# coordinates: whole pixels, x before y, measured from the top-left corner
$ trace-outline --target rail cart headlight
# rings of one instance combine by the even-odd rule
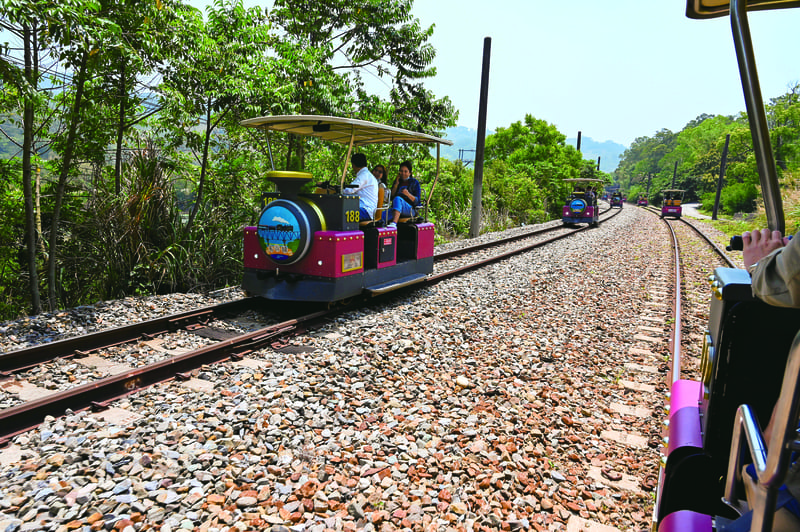
[[[713,295],[719,300],[722,300],[722,295],[721,286],[722,286],[720,282],[715,280],[711,283],[711,287]]]
[[[713,340],[709,331],[705,332],[701,356],[700,368],[704,385],[708,386],[711,382],[713,366],[715,354],[715,349],[713,345]]]
[[[342,272],[357,270],[362,268],[363,262],[363,252],[354,252],[356,253],[342,254]]]

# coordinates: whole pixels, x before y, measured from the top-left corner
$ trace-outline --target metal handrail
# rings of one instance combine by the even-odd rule
[[[763,196],[768,227],[772,230],[779,230],[782,235],[785,231],[785,225],[782,201],[763,100],[760,88],[746,11],[747,7],[747,0],[731,0],[730,5],[731,25],[748,118]]]
[[[797,391],[800,387],[800,332],[793,342],[787,362],[780,394],[773,417],[773,428],[767,447],[755,415],[750,405],[741,405],[737,410],[734,427],[723,501],[741,513],[742,509],[737,504],[736,486],[742,482],[742,466],[751,460],[756,470],[758,479],[754,501],[748,501],[749,508],[753,510],[750,532],[765,532],[771,530],[775,506],[779,489],[784,481],[791,457],[791,453],[796,434],[800,402]],[[746,440],[749,453],[745,453],[743,444]]]

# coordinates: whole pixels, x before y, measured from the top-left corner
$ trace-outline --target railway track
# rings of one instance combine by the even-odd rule
[[[352,307],[321,321],[322,328],[235,359],[185,372],[186,381],[169,380],[108,404],[113,408],[95,414],[69,413],[63,421],[47,420],[41,429],[12,439],[9,452],[44,465],[69,437],[63,428],[89,424],[109,437],[120,456],[131,456],[134,469],[171,468],[175,486],[185,486],[192,477],[206,504],[227,506],[232,517],[192,508],[192,495],[163,487],[151,492],[132,481],[153,507],[103,502],[104,516],[138,513],[143,523],[152,523],[166,506],[156,498],[175,498],[169,512],[200,526],[229,526],[236,522],[250,528],[345,521],[357,527],[367,522],[419,529],[437,522],[442,527],[559,529],[599,523],[622,530],[648,528],[646,512],[656,479],[668,338],[664,281],[670,274],[668,248],[662,241],[647,242],[660,223],[639,220],[625,208],[609,224],[573,235],[578,241],[512,257],[494,245],[499,262],[421,288],[412,296],[400,292],[372,301],[369,309]],[[167,460],[166,455],[185,456],[184,442],[203,435],[205,451],[230,487],[221,491]],[[37,504],[51,503],[50,496],[25,496],[24,484],[4,476],[3,487],[18,507],[12,515],[36,514]],[[63,471],[98,468],[90,462],[96,442]],[[152,466],[114,442],[137,441],[135,449],[151,449]],[[103,472],[96,499],[123,479]],[[197,465],[204,476],[212,469],[195,455],[179,462]],[[61,510],[51,518],[85,519],[83,505],[77,515]],[[59,437],[32,445],[54,431]]]
[[[716,267],[736,267],[736,263],[723,251],[719,245],[696,225],[684,218],[677,219],[661,218],[669,230],[674,250],[675,284],[672,290],[674,296],[672,305],[673,323],[670,339],[670,367],[668,381],[670,388],[678,379],[700,380],[700,360],[702,352],[703,338],[709,319],[709,277]],[[665,427],[661,450],[662,458],[659,468],[659,490],[664,480],[664,468],[669,442]],[[660,217],[660,210],[651,206],[643,210]],[[656,508],[653,510],[653,523],[657,522]],[[667,398],[665,405],[670,402]]]
[[[45,416],[60,416],[66,410],[103,409],[112,401],[158,383],[175,378],[187,379],[190,372],[206,364],[232,359],[240,359],[249,353],[268,346],[278,347],[287,337],[301,333],[356,305],[352,303],[340,308],[307,311],[312,305],[283,305],[282,316],[268,320],[248,321],[243,330],[240,320],[225,321],[236,315],[268,314],[268,303],[258,298],[248,298],[130,325],[0,354],[0,389],[19,396],[19,403],[0,410],[0,446],[5,445],[13,436],[37,426]],[[430,286],[443,280],[573,235],[588,228],[554,226],[532,230],[436,255],[437,271],[420,285]],[[107,375],[76,386],[71,384],[69,370],[65,371],[66,388],[54,390],[32,384],[23,372],[34,375],[35,369],[58,360],[61,365],[68,360],[82,366],[96,368]],[[158,352],[157,360],[146,362],[136,367],[113,361],[113,350],[132,343]],[[209,346],[189,351],[164,348],[165,337],[180,333],[208,338]],[[605,220],[612,218],[617,212],[606,215]]]

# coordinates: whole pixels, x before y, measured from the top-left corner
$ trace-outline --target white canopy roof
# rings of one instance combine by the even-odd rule
[[[404,144],[409,143],[432,143],[448,145],[453,145],[452,141],[425,134],[362,120],[338,117],[315,115],[281,115],[254,118],[241,121],[242,126],[292,133],[297,135],[318,137],[327,141],[356,146],[384,143]]]

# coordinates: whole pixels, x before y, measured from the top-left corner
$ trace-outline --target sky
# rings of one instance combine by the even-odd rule
[[[611,141],[628,146],[637,137],[650,136],[664,128],[677,132],[702,113],[732,115],[745,110],[729,19],[692,20],[685,17],[685,2],[670,0],[615,0],[607,3],[594,0],[554,1],[530,0],[416,0],[413,12],[424,26],[435,24],[432,42],[437,51],[437,76],[425,84],[438,96],[448,95],[459,112],[458,125],[477,128],[484,37],[492,38],[487,108],[487,128],[505,127],[529,114],[555,125],[566,137],[576,137],[578,132],[597,141]],[[762,94],[766,100],[786,93],[789,87],[800,80],[800,8],[751,13],[749,18]]]
[[[491,48],[486,125],[489,130],[506,127],[529,114],[553,124],[570,139],[579,133],[596,141],[612,141],[628,147],[637,137],[648,137],[665,128],[676,133],[700,114],[736,115],[745,108],[728,17],[708,20],[686,19],[684,0],[615,0],[607,3],[596,0],[549,1],[539,0],[415,0],[412,13],[424,27],[435,25],[431,43],[437,52],[434,62],[438,74],[424,83],[438,97],[448,96],[459,112],[458,125],[477,129],[484,40],[491,38]],[[783,94],[800,79],[800,8],[750,13],[749,18],[762,94],[766,101]],[[374,92],[388,91],[388,81],[371,80],[367,87]],[[271,6],[271,1],[245,0],[245,5]],[[202,8],[206,0],[191,0],[192,5]]]

